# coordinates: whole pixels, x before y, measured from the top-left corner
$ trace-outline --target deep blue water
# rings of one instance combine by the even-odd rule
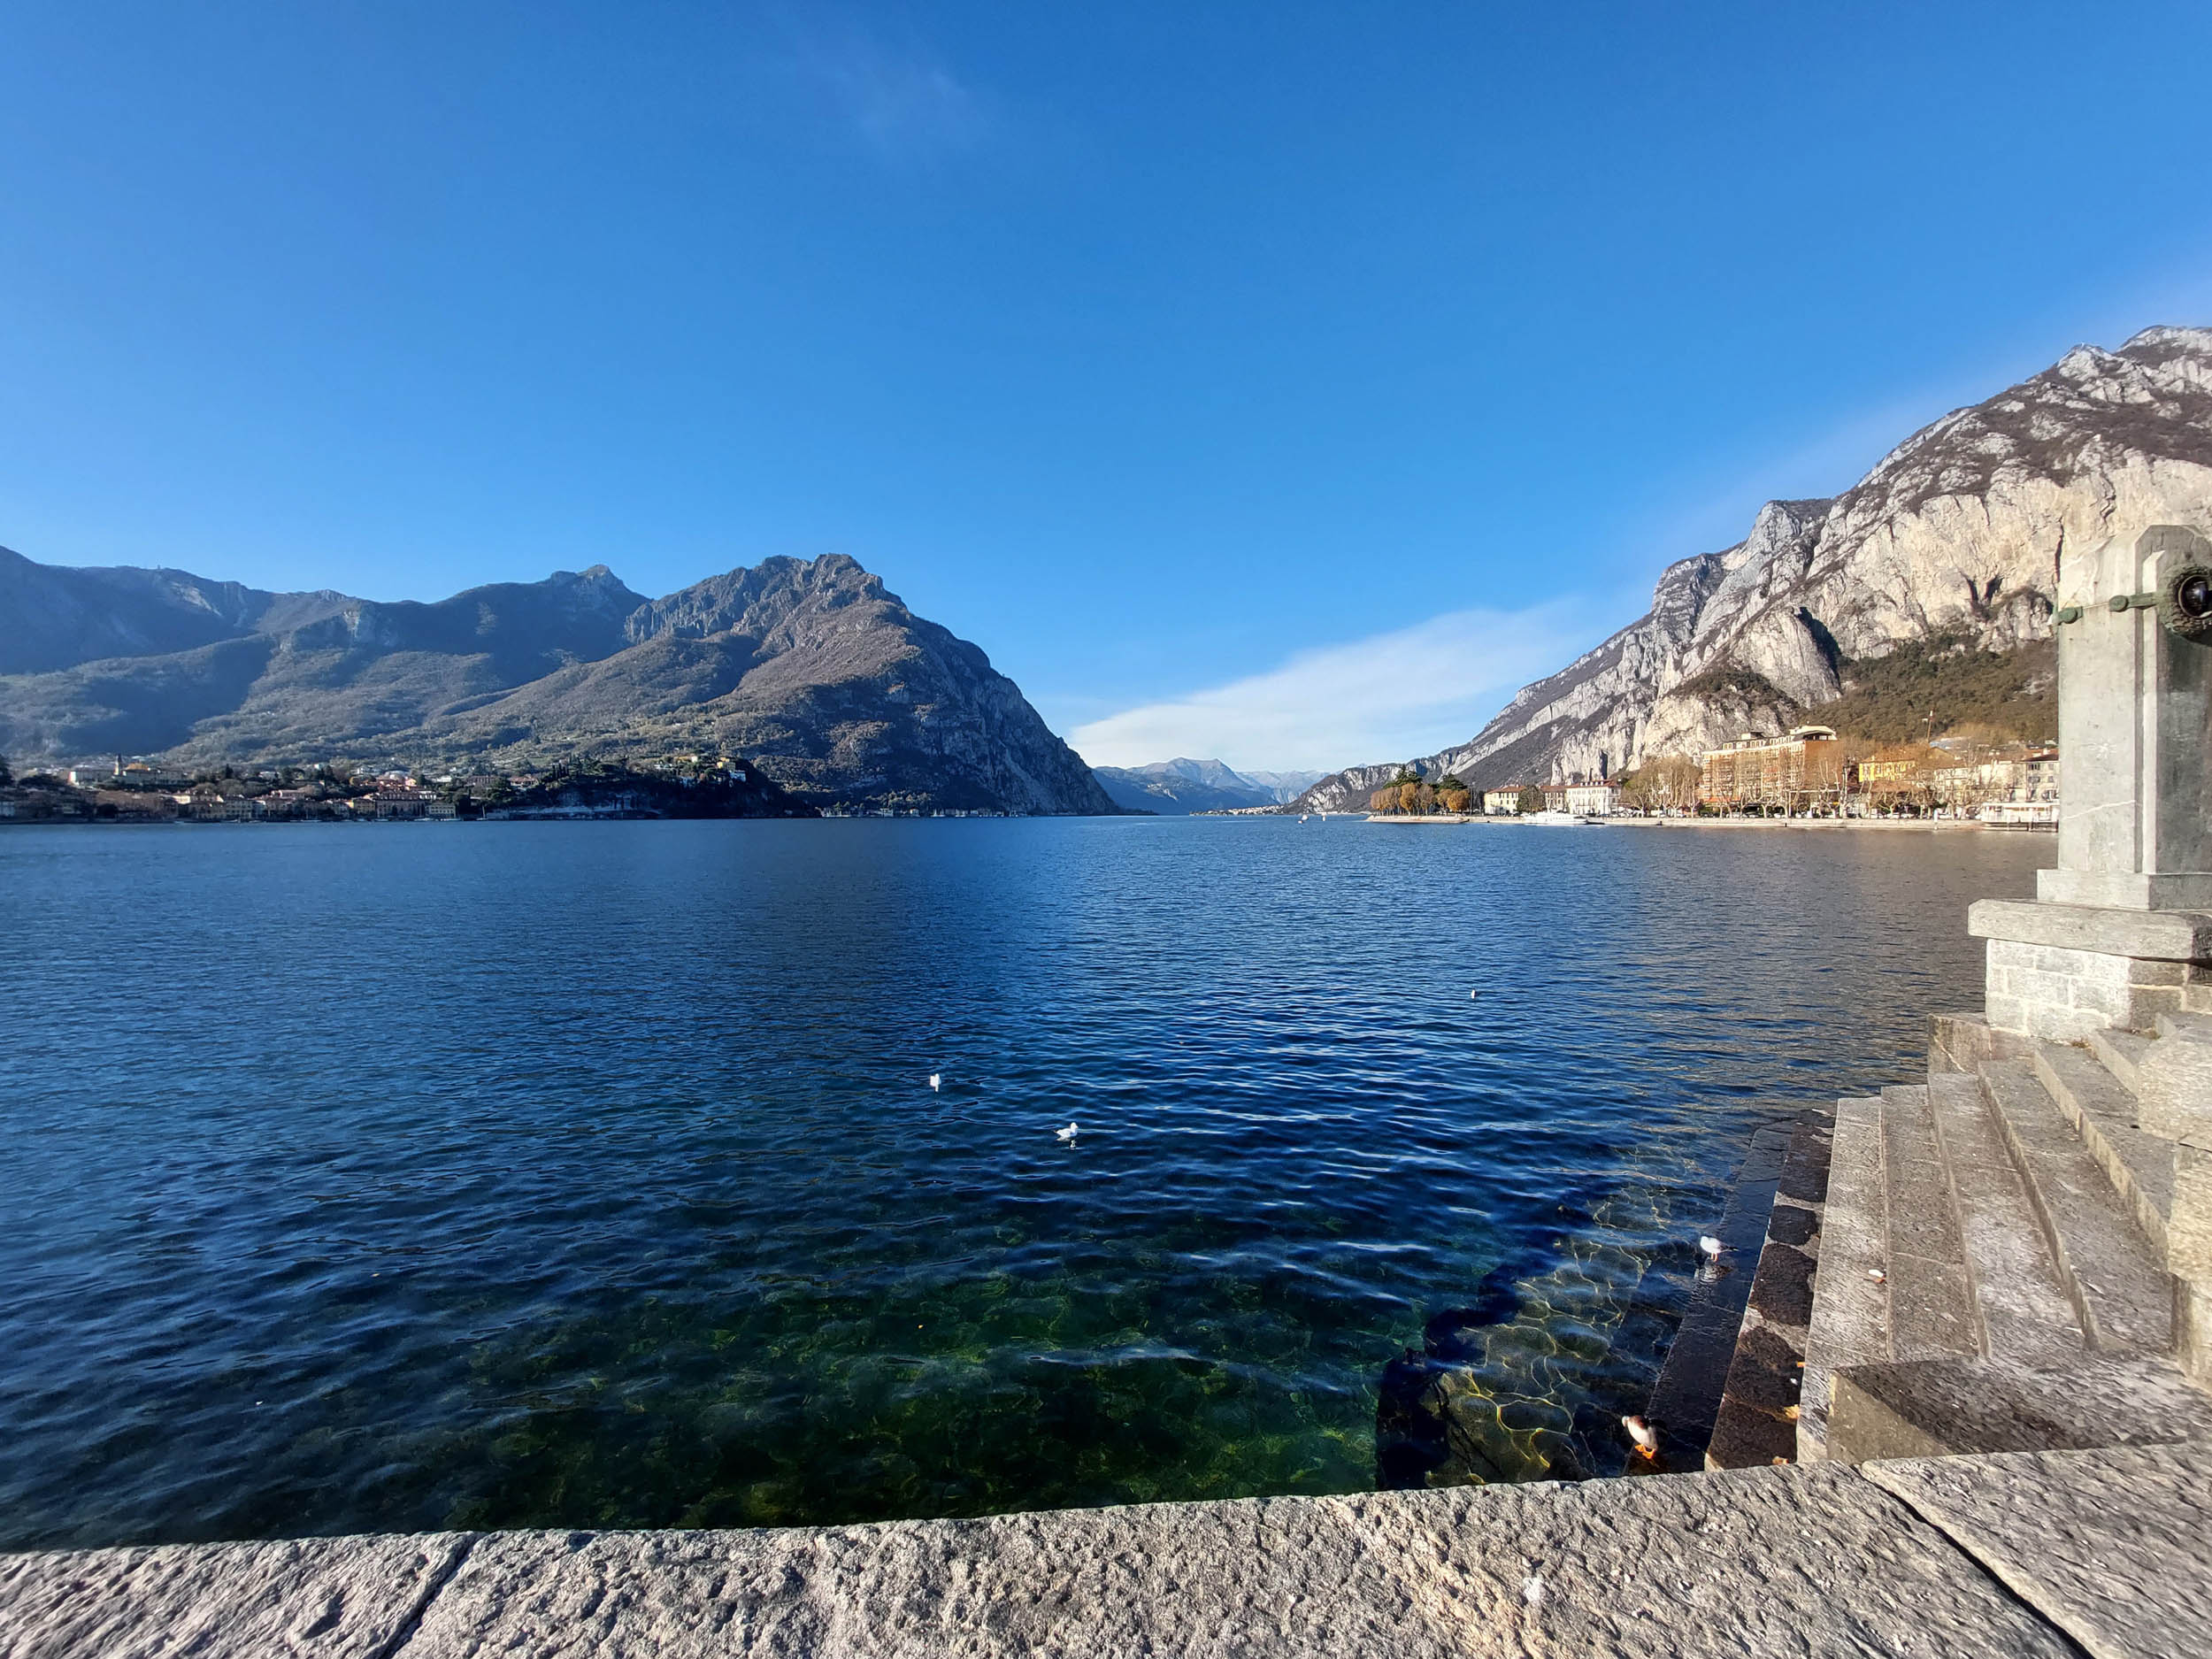
[[[1175,819],[19,828],[0,831],[0,1546],[471,1526],[808,1523],[1125,1501],[1370,1488],[1380,1370],[1501,1263],[1515,1294],[1479,1367],[1509,1473],[1617,1469],[1612,1418],[1647,1392],[1748,1133],[1778,1114],[1916,1071],[1927,1011],[1979,1000],[1969,900],[2027,895],[2050,841],[2025,835],[1434,828]]]

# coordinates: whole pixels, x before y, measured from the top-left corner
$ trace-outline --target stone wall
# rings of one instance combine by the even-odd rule
[[[1969,932],[1987,941],[1985,1010],[1990,1026],[2048,1041],[2075,1042],[2102,1028],[2150,1029],[2162,1014],[2181,1014],[2212,987],[2212,914],[2175,910],[2128,910],[2039,902],[1981,901],[1969,910]]]

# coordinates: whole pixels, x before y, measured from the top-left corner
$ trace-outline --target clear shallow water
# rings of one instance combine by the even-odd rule
[[[1376,1390],[1384,1365],[1490,1276],[1510,1287],[1478,1361],[1499,1473],[1617,1470],[1614,1417],[1647,1392],[1747,1135],[1778,1112],[1906,1077],[1920,1064],[1926,1012],[1978,1000],[1978,952],[1962,926],[1972,897],[2026,895],[2052,845],[2031,835],[1377,828],[1348,821],[1168,820],[22,828],[0,833],[0,1546],[81,1544],[450,1526],[773,1525],[1374,1486]]]

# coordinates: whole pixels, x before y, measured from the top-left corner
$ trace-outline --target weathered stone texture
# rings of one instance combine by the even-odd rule
[[[386,1659],[460,1561],[472,1541],[467,1534],[434,1534],[0,1555],[0,1659],[142,1659],[187,1655],[204,1659],[273,1659],[274,1655],[312,1655],[318,1659]]]
[[[519,1535],[487,1540],[425,1618],[407,1657],[761,1654],[885,1656],[1209,1655],[1417,1655],[2064,1653],[2064,1643],[1907,1508],[1847,1471],[1774,1470],[1561,1486],[1502,1487],[1138,1508],[785,1533]]]
[[[2193,1029],[2182,1028],[2148,1046],[2138,1066],[2137,1090],[2140,1103],[2139,1125],[2146,1132],[2195,1148],[2212,1148],[2212,1043],[2198,1040]]]
[[[2108,1025],[2147,1030],[2161,1015],[2180,1012],[2186,964],[2178,962],[2119,956],[1993,938],[1986,944],[1985,1014],[1992,1025],[2047,1041],[2075,1041]]]
[[[1858,1366],[1839,1370],[1832,1381],[1827,1455],[1839,1463],[1902,1457],[1962,1455],[2165,1444],[2188,1440],[2212,1440],[2207,1398],[2168,1357],[2093,1357],[2039,1370],[1999,1361],[1961,1357]]]
[[[2192,1446],[2142,1449],[2119,1448],[2088,1455],[2033,1455],[1866,1464],[1865,1476],[1901,1497],[1993,1571],[2012,1590],[2100,1659],[2156,1655],[2191,1659],[2212,1649],[2212,1448]]]

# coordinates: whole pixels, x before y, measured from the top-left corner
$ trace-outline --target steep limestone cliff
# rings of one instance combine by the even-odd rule
[[[1473,740],[1416,763],[1425,774],[1454,773],[1479,787],[1618,773],[1655,755],[1706,749],[1746,729],[1780,730],[1842,693],[1840,672],[1851,659],[1880,657],[1907,641],[1944,636],[2001,652],[2050,635],[2053,588],[2062,550],[2164,521],[2212,530],[2212,329],[2159,327],[2139,333],[2116,351],[2078,346],[2049,369],[1978,404],[1955,411],[1906,440],[1852,488],[1835,499],[1768,503],[1740,544],[1672,565],[1659,579],[1651,611],[1555,675],[1524,688]],[[1394,763],[1352,768],[1317,785],[1297,804],[1338,811],[1357,806],[1397,769]]]

